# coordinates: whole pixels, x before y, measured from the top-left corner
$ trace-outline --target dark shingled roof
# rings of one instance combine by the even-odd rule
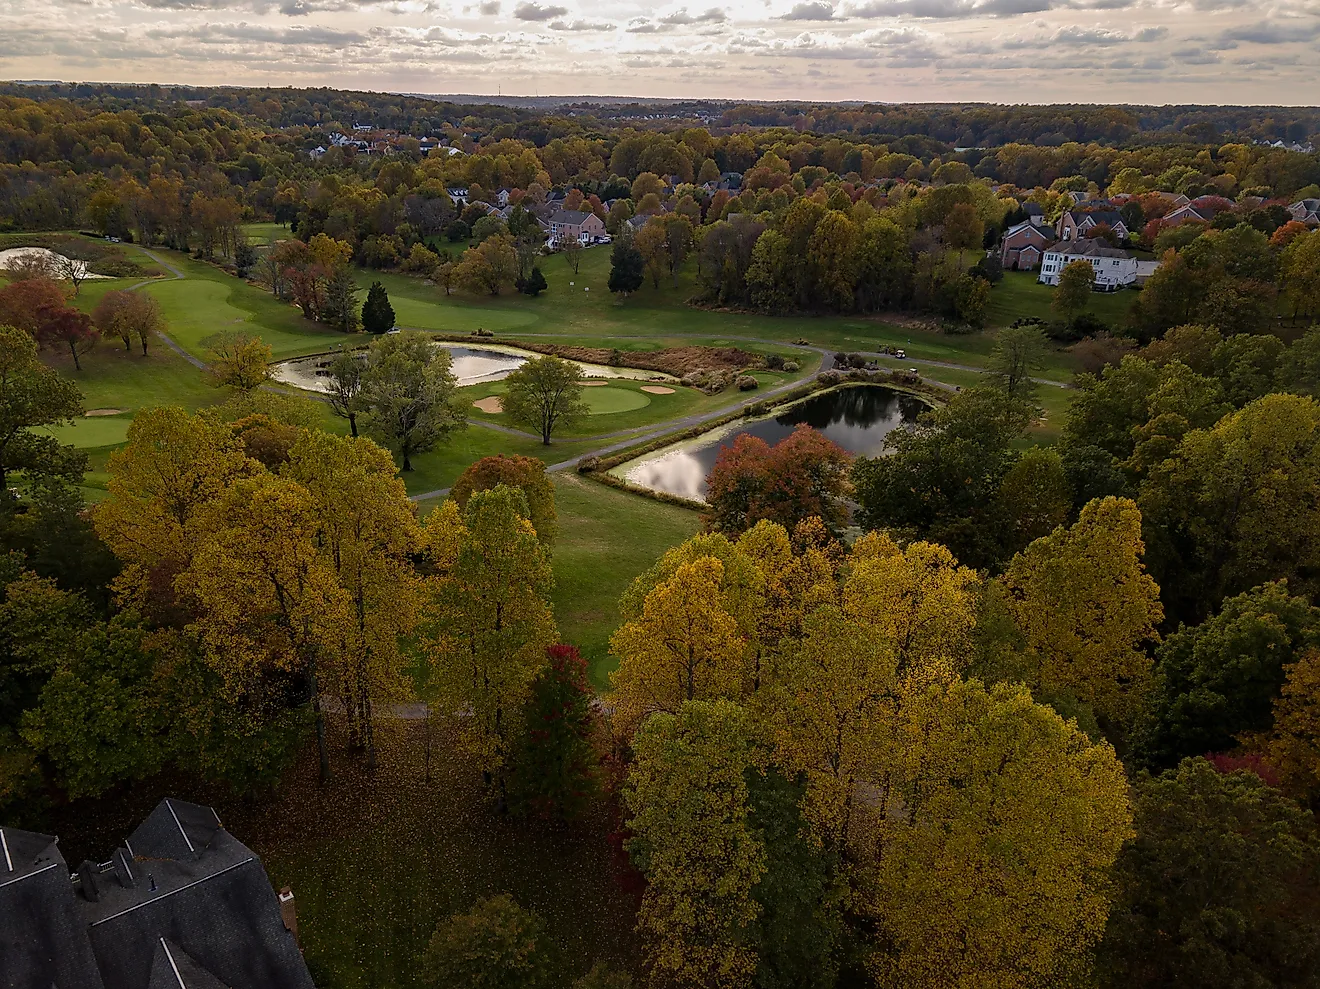
[[[106,865],[80,865],[76,888],[50,838],[43,871],[29,865],[30,878],[10,884],[17,889],[28,888],[24,899],[13,898],[0,877],[0,989],[150,989],[314,989],[292,934],[285,928],[276,896],[257,856],[225,830],[212,809],[169,798],[161,802]],[[25,850],[37,847],[43,837],[5,830],[5,835],[20,835],[17,844]]]

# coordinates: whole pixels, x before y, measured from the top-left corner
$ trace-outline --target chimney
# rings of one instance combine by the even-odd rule
[[[292,933],[296,944],[301,948],[298,935],[296,907],[294,896],[289,886],[284,886],[278,894],[281,918],[286,929]]]
[[[97,883],[97,866],[88,859],[80,865],[78,872],[82,894],[87,901],[96,903],[99,899],[99,891]]]

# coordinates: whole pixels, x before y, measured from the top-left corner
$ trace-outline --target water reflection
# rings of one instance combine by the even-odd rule
[[[440,344],[451,354],[453,371],[460,387],[500,380],[527,361],[529,352],[509,348],[500,350],[468,347],[455,344]],[[328,369],[336,354],[324,354],[278,362],[274,367],[274,380],[306,390],[324,393],[329,391]],[[642,380],[673,381],[671,376],[647,370],[574,362],[581,368],[584,377],[619,378]]]
[[[810,425],[853,455],[875,456],[882,452],[885,438],[894,428],[913,423],[928,406],[914,396],[879,386],[841,388],[817,396],[794,406],[775,417],[739,424],[713,437],[702,437],[621,467],[620,472],[631,483],[698,501],[705,499],[706,480],[722,448],[731,445],[738,435],[751,434],[772,445],[789,436],[800,423]]]

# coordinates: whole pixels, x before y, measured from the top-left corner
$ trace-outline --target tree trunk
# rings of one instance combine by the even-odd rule
[[[75,366],[75,371],[80,371],[81,369],[76,346],[71,340],[69,345]]]
[[[402,471],[409,472],[413,470],[411,463],[409,454],[405,451],[402,456]]]
[[[356,420],[356,414],[351,412],[348,416],[350,426],[351,436],[354,438],[358,438],[358,430]]]
[[[310,682],[319,760],[319,780],[321,784],[327,784],[330,778],[330,769],[327,745],[324,713],[322,708],[319,687],[319,682],[313,664],[310,676]]]

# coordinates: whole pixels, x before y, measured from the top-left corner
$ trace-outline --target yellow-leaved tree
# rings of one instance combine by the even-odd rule
[[[1133,833],[1123,768],[1108,743],[1094,744],[1050,708],[1035,704],[1024,686],[1000,684],[988,692],[978,681],[957,681],[910,696],[901,708],[885,761],[888,770],[859,808],[851,844],[859,875],[857,907],[874,921],[877,950],[867,965],[878,985],[887,989],[1023,989],[1083,984],[1091,949],[1105,929],[1109,906],[1109,871],[1122,845]]]
[[[878,630],[892,643],[900,675],[957,674],[964,664],[975,625],[980,578],[974,570],[961,566],[945,546],[919,540],[902,549],[883,534],[868,533],[854,544],[843,589],[844,612]]]
[[[791,540],[785,527],[764,519],[738,537],[737,549],[753,563],[762,575],[764,600],[757,629],[757,641],[762,651],[776,648],[781,640],[800,636],[803,618],[818,606],[839,601],[836,573],[839,554],[831,551],[836,544],[819,518],[811,518],[799,523]]]
[[[825,605],[804,619],[801,640],[782,650],[775,659],[765,685],[755,698],[753,707],[765,725],[774,746],[774,761],[791,776],[804,774],[808,788],[803,810],[817,838],[831,848],[840,848],[847,833],[861,780],[875,778],[897,704],[897,675],[895,654],[890,640],[874,626],[843,613],[836,605]]]
[[[324,671],[343,658],[333,647],[353,620],[351,596],[339,583],[332,561],[316,545],[320,524],[316,502],[304,487],[292,480],[265,474],[235,481],[219,501],[215,524],[204,534],[188,569],[176,579],[176,585],[192,606],[194,618],[187,629],[201,642],[207,662],[221,675],[227,691],[237,700],[277,676],[304,682],[314,711],[322,780],[330,776],[322,697]]]
[[[1036,670],[1033,685],[1048,693],[1069,695],[1091,706],[1098,716],[1121,726],[1130,720],[1149,681],[1151,662],[1145,647],[1159,639],[1156,627],[1163,615],[1158,586],[1144,569],[1141,510],[1129,499],[1109,497],[1088,502],[1074,525],[1037,540],[1014,558],[1003,578],[1010,610],[1024,637]]]
[[[281,474],[300,483],[311,497],[318,526],[315,543],[332,568],[351,605],[347,621],[334,625],[324,647],[334,658],[325,671],[324,690],[338,695],[346,720],[350,746],[366,751],[369,769],[376,762],[375,721],[381,704],[405,698],[410,693],[400,641],[414,632],[420,612],[420,580],[409,557],[421,544],[421,530],[390,453],[369,440],[335,436],[321,431],[303,432],[294,444]]]
[[[654,586],[646,595],[639,615],[623,624],[611,638],[611,649],[621,662],[612,676],[615,706],[613,725],[622,736],[630,736],[648,716],[659,712],[676,713],[685,701],[740,697],[745,692],[747,639],[734,617],[728,611],[722,586],[726,566],[715,557],[703,556],[678,566],[671,576]]]
[[[502,801],[506,784],[505,761],[519,730],[518,714],[535,678],[547,662],[545,651],[558,637],[548,599],[553,578],[549,560],[531,523],[523,492],[501,484],[473,494],[461,514],[452,501],[434,510],[425,522],[425,544],[434,575],[428,578],[424,642],[431,666],[429,690],[443,715],[452,717],[464,741],[477,760],[486,781],[495,783]]]
[[[1313,803],[1320,799],[1320,650],[1309,649],[1286,669],[1286,679],[1279,695],[1273,701],[1273,725],[1270,732],[1259,736],[1243,738],[1244,742],[1263,751],[1271,766],[1275,768],[1285,789],[1301,801]]]
[[[629,852],[648,880],[637,922],[646,944],[647,961],[656,985],[737,989],[751,986],[758,958],[747,932],[760,910],[751,892],[766,870],[766,850],[750,820],[748,775],[757,763],[746,713],[733,702],[717,699],[685,702],[676,714],[658,714],[640,728],[634,740],[635,757],[629,771],[623,797],[631,814]]]
[[[198,547],[205,541],[216,523],[217,505],[228,486],[239,479],[262,473],[261,465],[247,457],[228,425],[208,412],[191,415],[176,406],[141,410],[129,427],[127,444],[109,457],[108,498],[95,507],[93,518],[98,533],[125,566],[115,585],[119,594],[153,619],[165,622],[173,618],[174,578],[188,567]]]

